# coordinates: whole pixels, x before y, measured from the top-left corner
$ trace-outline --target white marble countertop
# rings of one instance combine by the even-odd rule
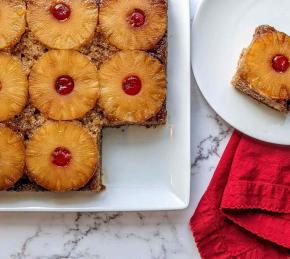
[[[185,259],[200,258],[187,223],[195,209],[200,198],[206,188],[231,133],[231,128],[224,123],[209,107],[200,94],[193,79],[192,81],[192,180],[191,203],[189,208],[183,211],[173,212],[118,213],[0,213],[0,227],[1,231],[0,240],[1,247],[0,252],[0,258],[26,259],[52,259],[69,258],[88,259],[92,258],[113,259],[138,259]],[[191,0],[192,17],[200,0]]]

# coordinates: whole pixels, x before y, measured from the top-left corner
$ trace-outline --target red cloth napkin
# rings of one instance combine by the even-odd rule
[[[202,258],[217,258],[274,259],[290,259],[290,148],[264,143],[253,139],[236,132],[234,132],[217,168],[213,178],[196,211],[191,220],[190,225]]]

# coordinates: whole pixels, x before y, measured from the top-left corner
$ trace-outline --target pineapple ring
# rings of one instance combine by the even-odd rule
[[[98,14],[98,8],[95,0],[65,0],[61,1],[49,0],[30,0],[28,2],[27,19],[28,25],[32,32],[40,42],[51,48],[58,49],[78,49],[82,46],[90,41],[93,37],[97,26]],[[70,7],[71,12],[69,18],[64,21],[57,20],[50,11],[52,6],[58,3],[63,3]]]
[[[166,3],[162,0],[129,0],[104,0],[101,4],[99,19],[101,29],[111,43],[120,49],[129,50],[147,50],[153,48],[162,38],[166,32],[167,26],[167,10]],[[135,11],[135,24],[130,19],[130,14]],[[132,24],[139,25],[137,26],[132,26]]]
[[[95,141],[87,131],[78,124],[73,122],[54,122],[50,121],[38,129],[30,139],[28,142],[26,152],[26,162],[29,178],[44,188],[48,190],[60,192],[75,190],[79,189],[86,185],[93,176],[96,170],[99,166],[99,153]],[[69,164],[66,166],[59,166],[53,163],[52,155],[59,147],[66,148],[71,154],[71,158]]]
[[[36,62],[31,71],[29,79],[29,91],[31,98],[32,104],[48,117],[55,120],[71,120],[81,118],[90,110],[95,107],[99,94],[98,71],[94,64],[85,56],[76,51],[70,50],[53,50],[46,53]],[[74,87],[72,92],[66,95],[58,94],[55,88],[56,80],[62,76],[70,76],[74,81]]]
[[[18,135],[9,128],[5,127],[0,127],[0,190],[5,190],[13,186],[23,175],[25,163],[25,147],[23,141],[19,135]]]
[[[0,26],[1,30],[0,39],[0,49],[3,49],[11,47],[16,44],[22,35],[25,31],[26,25],[26,21],[25,17],[26,11],[26,6],[24,1],[20,0],[0,0]]]
[[[242,65],[241,75],[248,80],[249,84],[257,91],[261,94],[270,98],[277,99],[290,99],[290,71],[289,69],[283,73],[276,72],[273,67],[273,58],[278,55],[286,56],[290,60],[290,37],[283,33],[279,32],[270,32],[262,35],[254,40],[251,45],[242,58],[243,66]]]
[[[102,65],[100,69],[99,74],[101,93],[99,101],[99,105],[108,119],[118,121],[132,123],[141,123],[146,121],[151,118],[159,112],[163,105],[166,97],[166,75],[164,67],[159,61],[143,51],[128,51],[117,52],[110,60]],[[141,80],[141,89],[131,95],[125,92],[124,87],[124,80],[131,77],[135,82]]]
[[[8,120],[21,113],[25,106],[28,98],[28,84],[27,77],[24,72],[21,63],[18,59],[7,54],[1,53],[0,56],[0,109],[0,121],[4,121]]]

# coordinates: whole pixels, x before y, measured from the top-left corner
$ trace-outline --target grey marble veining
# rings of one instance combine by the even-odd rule
[[[25,259],[51,259],[72,258],[88,259],[93,258],[112,259],[133,259],[138,258],[143,259],[186,259],[199,258],[188,224],[189,220],[210,180],[231,133],[232,129],[215,114],[203,99],[193,79],[192,84],[192,171],[191,202],[189,208],[183,211],[174,212],[108,213],[0,213],[0,227],[1,231],[0,240],[1,247],[0,252],[0,258]],[[192,0],[191,11],[193,15],[200,0]]]

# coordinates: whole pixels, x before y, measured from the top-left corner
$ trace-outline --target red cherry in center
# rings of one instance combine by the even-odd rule
[[[70,17],[71,13],[71,9],[70,8],[67,4],[63,3],[56,3],[55,5],[51,6],[50,11],[51,13],[57,20],[62,21],[66,20]]]
[[[126,94],[131,95],[133,96],[138,94],[140,92],[142,87],[142,83],[139,77],[135,76],[127,76],[123,81],[122,86],[123,90]]]
[[[63,75],[65,76],[61,76],[56,80],[55,85],[55,89],[58,94],[62,95],[66,95],[70,94],[73,91],[74,87],[74,82],[73,78],[67,75]]]
[[[56,165],[56,166],[63,167],[67,166],[70,162],[72,158],[71,152],[67,149],[65,148],[59,147],[55,149],[51,156],[52,158],[52,163]]]
[[[136,28],[140,27],[144,25],[146,20],[146,16],[144,12],[142,10],[138,9],[134,9],[133,12],[130,13],[127,19],[128,23],[133,27],[137,27]]]
[[[276,55],[272,60],[272,66],[275,71],[279,73],[283,73],[287,71],[289,67],[289,60],[286,56],[282,55]]]

